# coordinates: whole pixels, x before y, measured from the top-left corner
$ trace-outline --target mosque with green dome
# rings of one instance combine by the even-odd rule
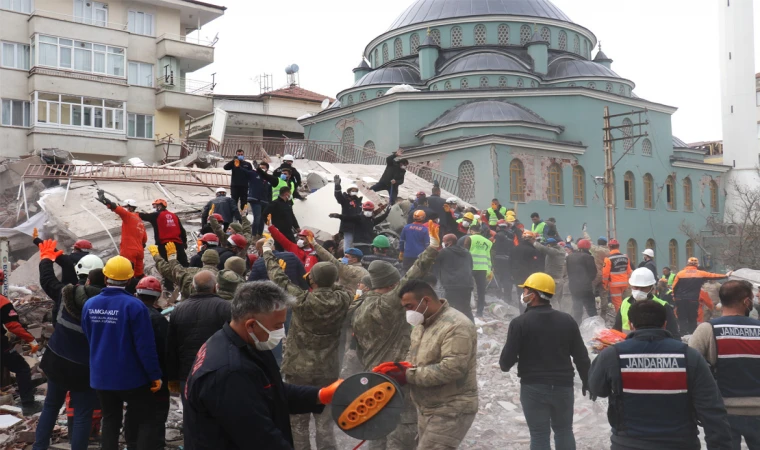
[[[584,222],[593,238],[605,234],[604,170],[604,108],[608,106],[614,143],[613,152],[618,241],[637,262],[644,248],[655,248],[657,266],[682,267],[689,256],[703,256],[693,241],[678,230],[683,221],[700,230],[709,219],[722,215],[728,166],[706,163],[702,151],[692,149],[672,134],[671,117],[677,108],[637,97],[634,82],[614,72],[612,59],[602,52],[592,31],[576,23],[548,0],[416,0],[388,29],[366,45],[361,63],[354,69],[355,83],[337,94],[337,101],[319,113],[301,120],[307,139],[344,142],[388,154],[401,147],[410,161],[458,176],[458,196],[485,209],[495,197],[506,205],[516,205],[520,221],[529,222],[530,212],[557,219],[559,232],[579,236]],[[643,113],[625,116],[635,110]]]

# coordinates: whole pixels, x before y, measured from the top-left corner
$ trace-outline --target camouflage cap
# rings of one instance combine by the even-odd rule
[[[238,285],[244,282],[241,276],[234,271],[225,269],[217,273],[217,282],[220,291],[230,292],[234,293]]]
[[[233,229],[236,233],[240,233],[239,234],[243,232],[243,227],[240,223],[234,222],[229,225],[229,228]]]
[[[204,265],[213,265],[215,266],[219,264],[220,260],[219,255],[217,251],[213,249],[206,249],[202,255],[201,260]]]
[[[326,262],[319,262],[313,266],[310,272],[310,276],[315,284],[320,287],[332,287],[338,277],[338,271],[334,264]]]

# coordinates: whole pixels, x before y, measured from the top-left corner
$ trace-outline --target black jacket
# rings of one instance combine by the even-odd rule
[[[231,181],[230,186],[247,187],[248,185],[248,175],[244,169],[253,170],[253,166],[249,162],[245,161],[240,161],[240,165],[237,167],[235,167],[235,161],[238,159],[235,157],[223,166],[224,170],[231,170]]]
[[[431,220],[431,216],[435,212],[427,206],[416,206],[416,202],[415,204],[411,206],[409,211],[407,215],[407,224],[410,224],[414,222],[413,216],[415,211],[420,210],[425,211],[425,218],[426,216],[425,224],[429,220]]]
[[[674,339],[680,340],[681,338],[678,320],[675,315],[673,307],[669,304],[665,306],[666,312],[666,330],[671,334]],[[614,326],[611,328],[622,332],[622,316],[619,308],[616,315]],[[624,302],[628,302],[632,305],[636,301],[630,296],[622,301]]]
[[[542,384],[564,386],[573,386],[574,373],[570,358],[572,358],[583,384],[587,384],[590,360],[577,323],[570,315],[553,309],[550,304],[527,308],[525,313],[512,320],[509,325],[507,341],[502,351],[499,363],[502,371],[507,372],[516,363],[518,367],[518,374],[523,384]]]
[[[444,210],[445,200],[439,196],[435,195],[432,195],[428,197],[427,196],[428,206],[439,218],[443,218],[447,214]]]
[[[386,167],[380,179],[378,184],[385,185],[389,187],[391,186],[391,179],[396,181],[394,188],[395,189],[404,183],[404,177],[407,169],[401,169],[399,162],[395,160],[397,156],[395,152],[386,158]]]
[[[244,449],[293,450],[293,441],[290,423],[290,414],[321,413],[324,408],[318,401],[319,388],[291,385],[283,382],[277,363],[271,351],[259,351],[245,343],[227,323],[223,329],[214,334],[206,343],[199,356],[186,387],[187,396],[184,413],[185,450],[240,450]]]
[[[516,285],[520,285],[533,273],[544,271],[544,256],[538,252],[530,242],[521,239],[518,246],[514,247],[510,258],[510,270],[514,281]]]
[[[223,270],[225,262],[231,257],[238,255],[235,252],[228,248],[222,246],[218,246],[212,250],[216,251],[219,255],[219,263],[216,267],[220,270]]]
[[[208,202],[202,211],[201,218],[202,226],[205,226],[208,220],[210,210],[212,203],[214,206],[214,213],[219,213],[222,217],[224,222],[229,224],[236,220],[241,223],[242,219],[237,203],[231,197],[223,196],[218,196]]]
[[[577,295],[584,294],[593,293],[593,289],[592,284],[597,274],[595,260],[588,250],[578,250],[567,256],[566,261],[566,267],[568,276],[570,292]]]
[[[342,191],[341,185],[339,183],[335,185],[334,192],[335,199],[341,206],[341,220],[339,232],[353,232],[355,227],[355,222],[349,219],[357,216],[361,216],[362,212],[362,205],[363,197],[353,197]]]
[[[286,202],[280,197],[279,197],[268,204],[262,213],[262,217],[265,221],[268,215],[271,214],[271,224],[273,225],[279,230],[290,240],[294,242],[294,228],[301,228],[293,212],[293,207],[291,202]]]
[[[187,299],[181,302],[172,313],[168,327],[166,367],[169,380],[183,381],[187,378],[197,353],[203,343],[231,319],[231,303],[213,294],[193,294]]]
[[[432,270],[438,280],[444,288],[460,288],[473,286],[473,276],[472,278],[473,262],[470,251],[458,245],[452,245],[442,249],[439,253]]]
[[[194,255],[189,259],[189,267],[193,267],[202,268],[203,264],[202,261],[202,257],[205,252],[206,251],[210,248],[214,248],[212,247],[206,247]],[[203,233],[204,234],[202,230],[201,232],[201,237]]]
[[[302,178],[300,174],[294,165],[289,165],[282,163],[278,168],[273,171],[273,176],[278,177],[282,174],[282,169],[287,168],[291,169],[291,177],[296,187],[300,187],[302,183]]]
[[[386,208],[384,212],[374,217],[366,217],[362,214],[360,215],[352,215],[348,216],[342,215],[338,215],[341,222],[341,227],[347,223],[352,226],[354,235],[353,242],[363,244],[371,244],[375,237],[374,227],[378,224],[382,223],[387,217],[390,212],[390,208]]]
[[[303,278],[306,273],[304,265],[296,255],[290,252],[282,252],[274,251],[273,253],[277,258],[285,263],[284,271],[292,283],[304,290],[309,290],[309,285]],[[267,281],[269,279],[264,258],[258,258],[253,264],[247,281]]]
[[[491,255],[494,271],[500,273],[509,272],[510,268],[510,260],[514,247],[514,234],[510,232],[498,231],[494,238],[494,243],[491,249]]]
[[[643,261],[639,264],[637,268],[642,268],[644,267],[650,270],[653,274],[656,281],[659,277],[658,276],[656,265],[655,265],[653,260],[649,260],[647,261]]]

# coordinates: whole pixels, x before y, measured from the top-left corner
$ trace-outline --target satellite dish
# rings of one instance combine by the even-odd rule
[[[323,100],[321,104],[321,108],[322,110],[326,109],[329,105],[330,104],[330,100],[331,99],[327,98]]]
[[[292,71],[292,73],[297,73],[299,70],[299,66],[295,63],[291,65],[290,68]]]
[[[292,70],[292,66],[287,66],[285,69],[286,74],[290,75],[294,73]]]

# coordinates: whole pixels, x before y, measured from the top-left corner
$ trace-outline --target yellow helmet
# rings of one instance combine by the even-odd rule
[[[519,287],[524,288],[528,288],[533,289],[546,294],[553,295],[555,294],[555,283],[553,278],[549,275],[545,273],[538,272],[534,273],[527,278],[523,285],[519,285]]]
[[[474,216],[472,213],[468,212],[463,215],[463,219],[465,219],[472,222],[473,220],[474,222]]]
[[[126,258],[122,256],[114,256],[108,260],[103,269],[103,275],[110,280],[119,281],[127,281],[133,277],[134,271],[131,262]]]

